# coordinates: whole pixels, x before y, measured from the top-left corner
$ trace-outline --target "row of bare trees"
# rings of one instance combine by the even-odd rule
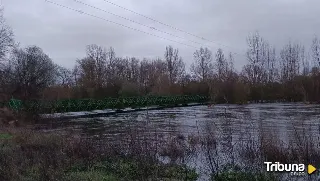
[[[38,46],[30,46],[22,49],[16,44],[11,29],[0,16],[0,99],[5,100],[14,97],[25,99],[35,99],[96,98],[126,96],[134,96],[151,94],[160,95],[193,94],[201,94],[210,96],[216,102],[241,103],[249,101],[303,101],[320,102],[320,40],[315,37],[310,48],[306,48],[300,44],[289,42],[279,52],[257,33],[251,35],[247,38],[248,48],[246,55],[248,61],[241,71],[236,71],[234,67],[234,57],[232,53],[225,53],[222,49],[218,49],[214,54],[210,49],[201,47],[194,52],[194,59],[189,72],[185,66],[185,62],[179,54],[179,50],[170,46],[166,47],[162,58],[140,60],[134,57],[121,57],[117,56],[113,47],[107,48],[94,44],[86,46],[86,56],[77,60],[73,70],[55,64]]]
[[[94,97],[99,98],[107,96],[116,96],[125,95],[130,96],[152,94],[164,95],[179,94],[201,94],[210,95],[216,102],[237,102],[269,100],[306,101],[318,101],[319,97],[319,42],[317,38],[314,39],[311,50],[312,56],[306,56],[306,52],[304,47],[298,44],[294,44],[290,42],[282,48],[278,54],[272,46],[258,34],[254,34],[248,38],[248,48],[247,55],[248,63],[243,68],[241,72],[237,72],[234,67],[234,59],[232,53],[226,55],[222,49],[218,49],[216,53],[212,53],[208,48],[201,48],[194,52],[194,62],[192,63],[190,71],[186,70],[184,61],[179,54],[179,49],[174,49],[171,45],[166,47],[163,58],[157,58],[153,60],[144,59],[140,62],[137,58],[131,57],[117,57],[113,48],[108,49],[94,44],[87,46],[87,56],[78,60],[76,65],[71,71],[58,66],[58,76],[56,80],[56,85],[75,88],[79,91],[76,97]]]
[[[242,69],[242,77],[246,79],[246,81],[250,87],[250,100],[258,101],[256,100],[284,99],[288,101],[319,101],[319,83],[320,79],[319,74],[320,63],[319,58],[319,49],[320,45],[318,37],[314,37],[309,53],[305,47],[297,43],[288,42],[280,51],[278,56],[275,49],[275,48],[269,45],[270,44],[257,33],[248,38],[248,49],[247,54],[248,64]]]

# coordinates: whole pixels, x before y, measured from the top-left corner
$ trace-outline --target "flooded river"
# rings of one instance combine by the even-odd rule
[[[161,139],[165,140],[172,136],[186,138],[190,135],[197,136],[211,135],[213,129],[215,139],[219,142],[224,142],[229,139],[234,146],[239,140],[246,141],[258,140],[263,135],[266,137],[273,137],[288,145],[292,144],[291,138],[301,135],[320,138],[320,105],[309,105],[300,103],[290,104],[279,104],[271,103],[269,104],[231,105],[199,106],[172,108],[168,109],[125,113],[121,113],[104,117],[74,119],[70,120],[53,121],[39,125],[41,129],[48,131],[56,131],[67,132],[71,130],[86,136],[108,139],[110,141],[117,141],[122,139],[128,135],[131,130],[142,132],[144,136],[148,136],[152,139]],[[204,170],[203,165],[204,156],[202,154],[188,164],[196,167],[200,170]],[[207,180],[206,173],[200,176],[200,180]]]
[[[272,132],[278,135],[284,142],[289,139],[291,133],[295,132],[297,128],[306,128],[309,133],[316,134],[320,133],[320,105],[309,105],[297,103],[295,104],[260,104],[238,105],[216,105],[211,107],[205,106],[183,107],[160,110],[144,111],[129,113],[122,113],[105,117],[87,118],[83,118],[59,121],[52,121],[51,124],[44,124],[43,127],[49,130],[75,130],[80,132],[89,136],[98,135],[102,135],[111,139],[118,135],[125,134],[128,129],[133,129],[138,130],[148,126],[149,132],[156,132],[164,135],[176,133],[186,135],[202,135],[207,127],[214,127],[219,130],[228,129],[232,131],[233,136],[237,137],[249,132],[251,132],[253,135],[258,132]]]

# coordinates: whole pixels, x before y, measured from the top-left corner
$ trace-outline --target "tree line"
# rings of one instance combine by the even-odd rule
[[[60,99],[117,97],[122,96],[163,95],[193,95],[197,94],[210,96],[213,102],[220,103],[234,103],[288,101],[297,101],[320,102],[320,40],[315,36],[309,49],[297,43],[289,42],[278,51],[263,38],[258,32],[248,36],[246,56],[247,63],[240,71],[235,69],[234,64],[235,59],[232,53],[226,52],[221,48],[214,52],[203,46],[193,53],[193,62],[189,70],[187,70],[183,59],[180,55],[178,49],[171,46],[166,47],[162,58],[140,60],[134,57],[125,57],[117,56],[115,51],[112,47],[108,48],[94,44],[86,46],[86,56],[77,60],[74,68],[70,69],[57,65],[39,46],[20,47],[15,41],[12,31],[1,16],[0,27],[0,101],[5,101],[13,97],[24,100],[37,99],[53,100]]]

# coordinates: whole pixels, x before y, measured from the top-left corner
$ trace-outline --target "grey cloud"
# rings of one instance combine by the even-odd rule
[[[154,22],[106,3],[102,0],[85,0],[84,2],[119,15],[127,17],[140,23],[166,31],[209,46],[213,52],[222,44],[228,46],[221,46],[227,52],[232,51],[238,53],[235,59],[238,70],[245,62],[246,38],[248,34],[257,31],[273,45],[279,48],[289,41],[299,42],[309,48],[312,37],[316,34],[320,35],[320,12],[317,7],[320,7],[320,1],[316,0],[236,0],[203,0],[199,1],[187,0],[164,0],[160,1],[140,0],[132,0],[110,1],[149,16],[183,30],[187,31],[215,42],[210,43],[158,24]],[[124,28],[101,20],[90,17],[38,0],[2,0],[5,9],[4,14],[9,25],[13,28],[17,41],[23,45],[37,45],[43,48],[55,62],[68,67],[72,67],[76,59],[84,56],[86,44],[94,43],[107,47],[114,47],[118,56],[155,57],[163,57],[164,50],[166,45],[171,45],[179,49],[188,66],[192,61],[192,54],[196,49]],[[71,0],[51,0],[71,7],[123,24],[170,39],[199,47],[200,45],[181,39],[162,34],[152,29],[139,26],[135,24],[102,12],[86,7]]]

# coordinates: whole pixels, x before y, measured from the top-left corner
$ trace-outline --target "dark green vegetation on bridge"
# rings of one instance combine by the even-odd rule
[[[136,109],[149,106],[154,106],[169,107],[181,105],[186,105],[189,103],[203,103],[209,100],[207,96],[195,95],[197,96],[154,96],[132,97],[109,98],[101,99],[71,99],[52,101],[45,101],[41,100],[31,101],[23,101],[12,99],[6,104],[1,105],[6,105],[15,110],[18,111],[22,110],[27,112],[46,113],[58,113],[71,112],[90,111],[94,110],[115,109],[115,110],[127,108],[131,108]]]

